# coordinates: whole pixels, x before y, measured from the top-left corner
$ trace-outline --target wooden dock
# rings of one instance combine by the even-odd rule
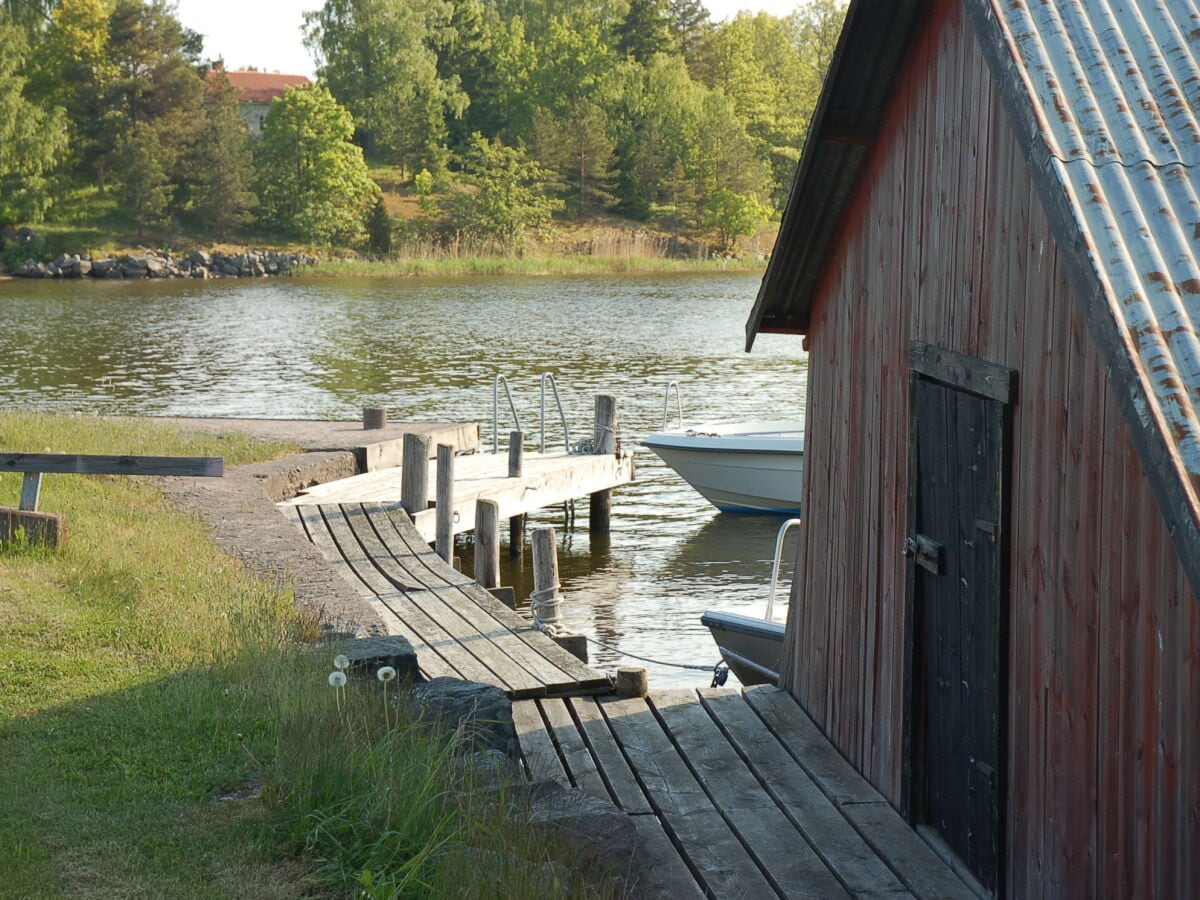
[[[474,530],[476,501],[482,498],[498,503],[500,520],[507,519],[627,484],[634,479],[632,454],[570,454],[560,451],[546,453],[528,452],[524,454],[522,476],[508,476],[508,457],[503,454],[478,453],[456,457],[454,464],[453,529],[455,534]],[[404,476],[403,465],[314,486],[287,502],[297,506],[400,501]],[[412,516],[417,533],[428,543],[436,538],[436,509],[430,508]],[[427,462],[428,503],[436,501],[436,460]]]
[[[556,780],[612,802],[634,819],[646,861],[644,882],[635,887],[634,896],[658,898],[715,897],[809,898],[858,897],[973,898],[977,895],[832,746],[792,698],[777,688],[652,691],[647,699],[587,698],[526,700],[513,705],[524,756],[531,778]]]
[[[427,678],[450,676],[499,686],[512,698],[590,694],[610,691],[610,681],[604,674],[589,668],[473,581],[450,567],[433,551],[398,503],[364,503],[279,506],[323,554],[370,602],[388,633],[404,635],[416,649],[421,672]]]

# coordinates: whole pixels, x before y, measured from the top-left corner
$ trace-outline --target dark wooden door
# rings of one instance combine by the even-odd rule
[[[915,373],[913,383],[910,531],[905,549],[911,560],[913,616],[913,811],[917,823],[932,829],[987,889],[998,890],[1003,832],[1003,726],[1005,719],[1005,630],[1004,509],[1006,410],[1003,402]]]

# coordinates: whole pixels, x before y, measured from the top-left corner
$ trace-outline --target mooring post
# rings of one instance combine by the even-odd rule
[[[533,550],[533,564],[534,588],[531,598],[533,602],[532,609],[536,620],[551,624],[560,621],[556,605],[552,605],[544,616],[538,613],[538,606],[542,604],[551,604],[557,601],[559,588],[557,555],[555,529],[551,526],[537,526],[531,530],[531,542]]]
[[[368,407],[363,409],[363,430],[376,430],[386,428],[387,424],[387,410],[383,407]]]
[[[615,687],[615,691],[618,696],[628,698],[641,698],[646,696],[648,692],[648,677],[645,669],[638,667],[618,667]]]
[[[512,431],[509,436],[508,457],[508,477],[521,477],[523,473],[523,443],[524,435],[522,431]]]
[[[617,416],[616,400],[615,396],[602,394],[595,397],[595,411],[593,445],[593,454],[616,454],[616,438]],[[595,533],[605,533],[610,532],[612,489],[591,493],[589,507],[589,531]]]
[[[485,588],[490,590],[500,587],[499,568],[499,505],[494,501],[479,498],[476,502],[475,523],[475,571],[476,581]]]
[[[431,438],[427,435],[409,433],[404,435],[402,456],[401,499],[402,506],[411,516],[428,508],[428,463]]]
[[[436,452],[437,456],[436,471],[436,535],[435,550],[448,564],[454,565],[454,471],[455,459],[453,446],[448,444],[438,444]]]

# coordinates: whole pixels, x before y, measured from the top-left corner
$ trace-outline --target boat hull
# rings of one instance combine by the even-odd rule
[[[764,431],[766,427],[775,423],[762,423],[757,432],[720,430],[720,426],[699,426],[686,432],[663,432],[647,435],[643,442],[708,501],[722,511],[783,514],[798,514],[801,510],[803,458],[803,437],[791,422],[792,430]]]
[[[721,610],[707,610],[700,620],[710,631],[726,663],[744,685],[777,684],[785,632],[783,623]]]

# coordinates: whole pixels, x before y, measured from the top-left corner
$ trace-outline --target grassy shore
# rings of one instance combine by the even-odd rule
[[[298,270],[297,274],[324,277],[428,277],[604,274],[639,274],[701,272],[761,272],[766,264],[756,259],[702,260],[650,257],[575,255],[520,256],[404,257],[375,261],[352,259],[335,259]]]
[[[0,854],[0,897],[96,897],[591,896],[576,878],[568,888],[552,875],[569,869],[538,865],[558,851],[537,845],[501,792],[481,790],[454,750],[459,736],[410,723],[384,702],[383,685],[356,681],[336,690],[327,681],[336,648],[315,644],[319,626],[296,611],[291,595],[263,584],[215,546],[198,520],[167,503],[151,478],[46,476],[40,507],[68,516],[69,541],[55,552],[15,542],[0,547]],[[0,414],[7,450],[224,456],[230,465],[273,457],[291,449],[238,437],[186,437],[160,426],[83,417]],[[0,475],[0,505],[16,505],[19,477]]]

